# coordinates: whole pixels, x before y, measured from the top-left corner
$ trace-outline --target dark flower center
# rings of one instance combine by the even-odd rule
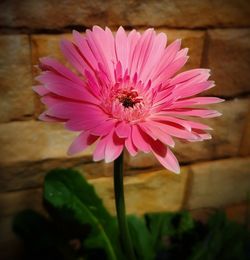
[[[125,108],[133,107],[135,104],[140,103],[142,99],[139,97],[137,92],[135,91],[122,91],[117,97],[119,101],[120,101]]]
[[[127,97],[122,98],[124,99],[120,99],[120,101],[123,105],[124,107],[129,108],[127,107],[132,107],[136,104],[135,103],[132,99],[133,98]]]

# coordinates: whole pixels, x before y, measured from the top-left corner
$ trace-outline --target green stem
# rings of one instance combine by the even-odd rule
[[[131,260],[135,260],[136,259],[134,253],[132,244],[130,236],[127,222],[126,217],[125,203],[124,198],[123,177],[123,151],[122,153],[114,162],[114,181],[115,199],[116,209],[119,228],[121,240],[122,245],[126,254],[127,259]]]

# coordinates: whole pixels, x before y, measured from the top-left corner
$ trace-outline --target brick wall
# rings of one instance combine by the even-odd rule
[[[236,219],[243,220],[246,207],[245,203],[250,187],[250,151],[249,147],[250,121],[249,101],[250,85],[250,2],[246,0],[195,0],[133,1],[98,0],[90,1],[74,0],[54,1],[44,0],[40,1],[28,0],[21,1],[7,0],[0,3],[0,125],[0,249],[3,259],[14,259],[18,254],[19,244],[11,231],[11,220],[14,214],[27,207],[41,210],[41,191],[44,175],[48,170],[57,167],[76,167],[92,182],[110,210],[114,211],[112,183],[112,164],[92,163],[91,158],[92,149],[74,157],[66,157],[66,149],[76,134],[64,130],[61,125],[39,122],[37,117],[43,108],[38,99],[31,89],[37,70],[32,66],[38,63],[38,57],[50,55],[63,60],[57,43],[63,38],[71,38],[70,33],[73,28],[81,31],[95,24],[110,27],[115,30],[120,24],[127,28],[143,29],[150,26],[167,33],[169,42],[181,37],[183,46],[189,48],[190,59],[185,68],[207,67],[212,69],[212,78],[218,86],[207,92],[206,95],[215,95],[226,98],[226,102],[212,106],[224,114],[221,118],[209,120],[209,124],[214,128],[212,140],[189,144],[177,143],[175,153],[182,164],[181,175],[177,176],[161,168],[155,159],[150,154],[140,154],[135,157],[126,156],[126,171],[125,186],[128,212],[141,213],[146,211],[175,210],[186,208],[196,212],[203,208],[223,207]]]

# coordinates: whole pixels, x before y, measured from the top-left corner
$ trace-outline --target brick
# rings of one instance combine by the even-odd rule
[[[221,160],[210,162],[202,163],[191,165],[191,180],[188,192],[187,193],[188,195],[186,199],[186,207],[189,209],[213,207],[214,208],[229,205],[246,201],[250,190],[250,157],[246,158],[237,158]]]
[[[249,202],[247,203],[248,202],[243,203],[245,202],[241,203],[240,203],[232,205],[227,206],[225,209],[226,214],[229,219],[235,221],[239,223],[244,224],[249,227],[250,219],[249,212],[248,214],[249,206]]]
[[[245,156],[250,155],[250,137],[249,139],[250,133],[250,103],[249,105],[249,112],[245,120],[245,126],[243,131],[243,135],[240,147],[240,152],[238,153],[242,156]]]
[[[113,176],[113,163],[105,163],[104,161],[98,162],[92,162],[91,156],[82,156],[78,157],[58,159],[48,159],[39,161],[29,162],[23,162],[13,163],[9,165],[0,165],[0,171],[1,175],[0,182],[0,192],[15,191],[24,189],[41,187],[43,184],[45,175],[51,170],[57,168],[73,168],[79,171],[85,178],[89,179],[93,179],[103,177],[109,177]],[[148,172],[152,171],[152,168],[142,169],[130,169],[125,165],[124,175],[129,176]]]
[[[113,24],[125,24],[131,26],[165,26],[177,28],[197,28],[211,26],[238,26],[249,25],[250,22],[249,17],[250,11],[249,13],[250,7],[249,2],[245,0],[241,0],[236,2],[233,0],[226,1],[221,0],[215,1],[207,1],[209,0],[201,1],[196,0],[188,1],[182,0],[174,1],[176,0],[150,1],[115,1],[111,1],[112,5],[109,12],[109,21]]]
[[[133,169],[142,169],[155,167],[159,167],[160,164],[159,163],[156,158],[151,154],[153,153],[146,153],[140,152],[135,156],[131,156],[127,151],[126,153],[126,159],[125,161],[128,167]]]
[[[40,212],[43,212],[42,199],[42,190],[43,189],[40,188],[36,189],[32,189],[20,191],[12,192],[1,193],[0,200],[0,204],[1,208],[0,217],[5,217],[12,216],[23,210],[27,209],[31,209],[36,210]]]
[[[208,223],[207,222],[211,216],[212,215],[216,212],[218,208],[225,213],[228,219],[232,221],[236,222],[240,224],[247,225],[247,223],[250,223],[250,220],[248,212],[248,208],[249,206],[247,202],[239,202],[241,203],[227,205],[223,207],[213,208],[214,207],[208,208],[203,208],[193,209],[189,211],[194,219],[200,221],[204,223]]]
[[[222,0],[214,1],[207,0],[203,1],[193,0],[188,2],[184,0],[144,1],[138,1],[134,0],[128,1],[118,1],[110,0],[106,1],[96,0],[95,1],[67,0],[61,2],[45,0],[37,2],[31,0],[21,1],[14,0],[10,1],[5,0],[1,2],[0,9],[5,11],[1,12],[0,21],[0,26],[39,29],[43,28],[50,29],[54,29],[67,28],[74,25],[90,27],[94,24],[114,26],[115,25],[138,26],[163,26],[179,28],[190,28],[213,27],[218,26],[223,27],[246,26],[250,26],[250,5],[248,0],[240,0],[236,1],[232,0],[226,1]]]
[[[22,119],[28,116],[31,116],[34,112],[34,97],[33,93],[31,89],[32,84],[31,71],[30,49],[28,36],[24,35],[2,35],[0,38],[0,46],[1,50],[0,57],[0,122],[5,122],[11,120],[18,119]]]
[[[180,175],[176,175],[167,171],[167,170],[156,171],[144,174],[139,174],[132,176],[127,176],[124,178],[125,194],[127,205],[127,212],[130,213],[142,214],[146,212],[164,211],[175,211],[180,209],[183,203],[187,180],[188,168],[184,167]],[[30,208],[43,212],[42,207],[42,191],[41,187],[36,189],[31,189],[20,191],[7,192],[1,193],[0,200],[0,206],[1,208],[0,217],[5,217],[14,215],[23,209]],[[89,180],[89,183],[93,184],[98,194],[103,200],[105,205],[111,213],[115,213],[114,202],[113,179],[112,175],[109,177],[105,177]]]
[[[209,67],[212,71],[212,77],[215,81],[217,86],[206,93],[209,94],[224,96],[233,96],[242,94],[250,92],[250,76],[249,72],[250,68],[250,29],[217,29],[215,30],[208,30],[208,47],[204,63],[204,67]]]
[[[1,145],[0,158],[0,165],[5,166],[10,165],[14,163],[39,161],[60,158],[58,159],[69,158],[66,153],[70,144],[77,135],[77,133],[65,130],[61,124],[48,123],[33,121],[25,121],[21,122],[13,122],[0,125],[0,141]],[[78,157],[85,156],[90,156],[93,148],[89,148],[84,152],[78,155]]]
[[[180,163],[187,163],[194,162],[198,160],[211,160],[220,158],[237,156],[240,150],[244,146],[246,156],[250,146],[247,146],[248,139],[247,132],[245,135],[245,145],[242,142],[242,137],[247,121],[247,116],[249,112],[249,99],[233,99],[235,100],[227,101],[210,107],[219,111],[224,115],[218,118],[205,120],[198,120],[206,123],[214,129],[211,133],[212,135],[212,139],[201,142],[187,142],[183,143],[175,138],[176,144],[172,150]],[[128,167],[135,168],[160,167],[160,165],[151,153],[149,154],[140,153],[134,157],[127,155],[127,161]]]
[[[62,2],[45,0],[37,2],[31,1],[33,0],[28,0],[21,2],[14,0],[9,1],[2,1],[0,6],[1,10],[5,10],[5,12],[2,12],[0,18],[0,26],[13,27],[35,28],[42,29],[55,29],[57,30],[63,27],[74,25],[87,25],[105,23],[107,15],[107,3],[100,0],[96,0],[92,2],[77,0],[72,1],[68,0]]]
[[[131,176],[126,176],[124,179],[127,209],[128,213],[142,214],[146,212],[167,211],[175,211],[180,210],[184,206],[189,209],[216,207],[220,207],[241,202],[247,199],[247,194],[250,188],[250,174],[249,170],[250,164],[250,158],[236,158],[190,165],[191,173],[187,167],[182,167],[181,174],[176,175],[165,170]],[[2,193],[0,199],[0,204],[2,209],[1,216],[10,216],[27,207],[41,210],[41,189],[34,189],[30,190]],[[88,180],[94,186],[98,194],[103,200],[106,207],[113,213],[115,212],[114,205],[113,180],[112,176]],[[190,173],[189,187],[186,192],[187,178]]]
[[[85,163],[92,159],[89,157],[83,157],[85,156],[78,158],[49,159],[38,161],[31,162],[27,161],[23,162],[13,163],[9,165],[1,165],[0,168],[0,188],[1,192],[12,191],[31,188],[41,187],[43,183],[44,179],[46,173],[53,169],[58,168],[81,168],[87,178],[100,176],[104,176],[104,171],[101,171],[97,164],[91,167]]]
[[[181,209],[184,198],[186,186],[188,171],[188,167],[183,167],[180,175],[173,174],[166,170],[159,171],[143,174],[136,174],[133,176],[125,176],[124,181],[127,214],[142,214],[146,212],[172,211],[176,211]],[[113,178],[111,177],[93,179],[89,181],[94,185],[98,195],[103,199],[105,205],[110,212],[114,213],[115,211],[114,203]]]
[[[12,228],[13,216],[9,216],[5,217],[1,217],[0,220],[0,227],[1,231],[0,236],[0,244],[5,241],[11,241],[16,239],[15,235],[12,230]]]
[[[0,236],[0,259],[6,260],[10,259],[12,260],[16,260],[21,259],[22,255],[24,258],[24,248],[23,241],[21,241],[13,231],[12,225],[13,221],[13,216],[10,216],[6,217],[0,217],[0,231],[1,229]]]
[[[71,34],[37,34],[31,35],[32,58],[32,61],[33,65],[39,64],[38,63],[40,57],[49,56],[59,59],[61,61],[65,62],[65,59],[64,59],[60,49],[60,41],[64,39],[72,39],[72,38]]]

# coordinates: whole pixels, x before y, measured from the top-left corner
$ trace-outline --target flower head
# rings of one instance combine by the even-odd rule
[[[162,33],[157,34],[152,28],[141,34],[134,29],[127,34],[121,26],[113,36],[109,28],[102,29],[95,25],[92,30],[87,30],[84,36],[74,30],[73,34],[74,43],[65,40],[61,42],[61,49],[65,57],[79,73],[77,75],[54,59],[48,57],[40,59],[40,66],[42,73],[36,78],[41,84],[33,88],[41,97],[41,101],[49,108],[40,116],[40,120],[64,122],[67,129],[81,132],[69,148],[68,154],[73,154],[81,151],[96,142],[96,146],[93,156],[95,162],[104,159],[107,163],[115,160],[125,147],[133,157],[139,151],[152,152],[163,166],[175,172],[179,172],[179,164],[169,147],[174,147],[174,137],[190,141],[199,141],[212,138],[207,132],[210,128],[203,124],[190,120],[191,117],[211,118],[221,115],[216,111],[196,107],[202,105],[221,102],[221,99],[214,97],[193,97],[193,96],[213,87],[213,81],[209,81],[209,69],[195,69],[176,74],[187,62],[187,49],[180,49],[181,45],[180,39],[175,41],[166,47],[167,39],[166,35]],[[189,119],[185,119],[187,115]]]

